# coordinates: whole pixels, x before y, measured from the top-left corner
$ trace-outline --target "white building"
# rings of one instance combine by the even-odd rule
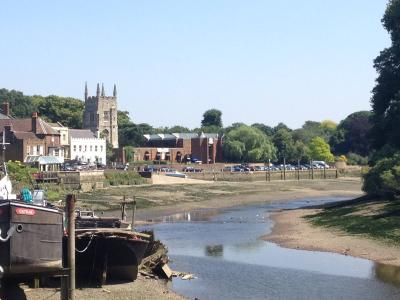
[[[106,164],[106,140],[99,137],[91,131],[87,129],[69,129],[69,135],[70,157],[71,160],[76,160],[89,163],[93,163]]]

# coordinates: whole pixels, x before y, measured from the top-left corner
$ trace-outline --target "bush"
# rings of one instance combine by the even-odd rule
[[[135,185],[142,184],[146,182],[146,181],[147,180],[140,176],[137,172],[131,171],[117,171],[113,172],[105,172],[106,184],[107,185],[113,186],[124,185]]]
[[[364,166],[368,164],[368,158],[355,153],[348,153],[347,158],[347,163],[350,165],[360,165]]]
[[[396,198],[400,196],[400,152],[396,152],[392,157],[379,160],[364,176],[363,190],[369,194],[377,195],[378,196]]]
[[[7,163],[7,167],[10,178],[13,182],[15,188],[19,188],[23,186],[30,186],[32,182],[33,177],[32,174],[39,171],[38,170],[38,169],[25,165],[18,161],[10,161],[8,162]]]

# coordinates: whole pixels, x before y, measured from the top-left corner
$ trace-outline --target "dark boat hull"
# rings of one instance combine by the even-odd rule
[[[4,270],[4,277],[21,277],[54,272],[62,269],[62,247],[63,225],[63,215],[59,210],[32,205],[17,201],[0,201],[0,227],[3,239],[6,235],[10,227],[15,226],[16,230],[7,242],[0,242],[0,265]]]
[[[82,279],[87,280],[89,284],[103,284],[107,280],[119,280],[134,281],[137,277],[138,269],[148,245],[148,241],[137,238],[130,238],[134,236],[134,233],[125,232],[121,235],[116,232],[100,232],[88,235],[77,235],[76,242],[76,271],[78,276]]]

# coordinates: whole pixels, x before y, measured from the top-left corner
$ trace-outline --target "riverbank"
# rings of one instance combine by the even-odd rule
[[[344,231],[343,219],[336,215],[330,217],[330,224],[325,226],[317,226],[311,222],[316,222],[317,218],[321,218],[321,214],[332,212],[332,208],[325,209],[304,209],[285,211],[273,213],[271,217],[275,222],[274,226],[271,233],[263,237],[264,240],[270,241],[287,248],[333,252],[367,259],[384,264],[400,266],[400,246],[389,239],[380,239],[373,238],[364,233],[357,234]],[[354,226],[354,220],[359,214],[369,218],[373,221],[373,215],[377,214],[384,204],[380,203],[369,203],[360,205],[364,206],[364,211],[355,212],[348,209],[345,213],[350,220],[351,217]],[[373,232],[373,225],[372,226],[364,230]],[[369,208],[365,209],[365,204]]]
[[[87,299],[92,298],[98,300],[106,300],[110,299],[117,300],[123,300],[138,299],[145,300],[156,299],[179,300],[187,299],[171,291],[168,286],[164,281],[152,279],[149,279],[139,276],[137,280],[131,283],[123,283],[109,284],[105,285],[101,288],[77,288],[75,295],[75,299]],[[29,289],[25,286],[20,288],[20,293],[25,295],[27,298],[22,298],[14,297],[9,299],[17,300],[21,299],[34,300],[40,300],[44,299],[49,300],[60,300],[60,291],[52,288]]]
[[[78,201],[77,205],[97,210],[104,209],[104,215],[111,215],[120,217],[120,203],[124,195],[131,199],[134,195],[139,205],[136,215],[135,224],[138,225],[150,222],[156,222],[159,217],[187,211],[208,208],[221,208],[258,203],[274,203],[306,198],[310,198],[331,197],[345,197],[352,198],[362,195],[360,178],[343,178],[345,179],[324,180],[285,181],[265,182],[243,182],[239,183],[217,182],[205,185],[192,184],[178,185],[157,185],[127,186],[103,189],[89,194],[78,195]],[[83,299],[94,296],[98,299],[130,299],[134,297],[140,299],[185,299],[169,290],[168,286],[164,281],[139,278],[136,282],[130,283],[107,285],[102,288],[86,288],[77,290],[76,299]],[[25,291],[26,299],[30,300],[47,299],[59,299],[59,292],[54,289],[38,289]]]

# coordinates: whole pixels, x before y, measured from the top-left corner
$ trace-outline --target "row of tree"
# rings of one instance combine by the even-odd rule
[[[191,129],[178,125],[171,127],[162,127],[156,128],[146,123],[137,124],[132,121],[127,111],[118,111],[119,136],[120,146],[142,146],[145,141],[143,134],[189,132],[219,133],[224,139],[223,154],[227,161],[244,162],[281,161],[285,158],[287,162],[307,161],[311,159],[332,162],[335,155],[345,154],[356,163],[365,163],[371,151],[371,144],[367,134],[371,127],[370,119],[371,113],[366,111],[354,113],[338,124],[328,120],[322,122],[306,121],[301,128],[293,130],[283,123],[273,127],[260,123],[249,125],[241,123],[235,123],[227,127],[223,127],[221,110],[211,109],[204,113],[200,128]],[[84,107],[84,103],[78,99],[55,96],[28,96],[19,91],[0,89],[0,99],[9,101],[12,115],[19,118],[29,117],[33,111],[37,111],[45,119],[52,122],[59,122],[71,128],[81,128]]]

